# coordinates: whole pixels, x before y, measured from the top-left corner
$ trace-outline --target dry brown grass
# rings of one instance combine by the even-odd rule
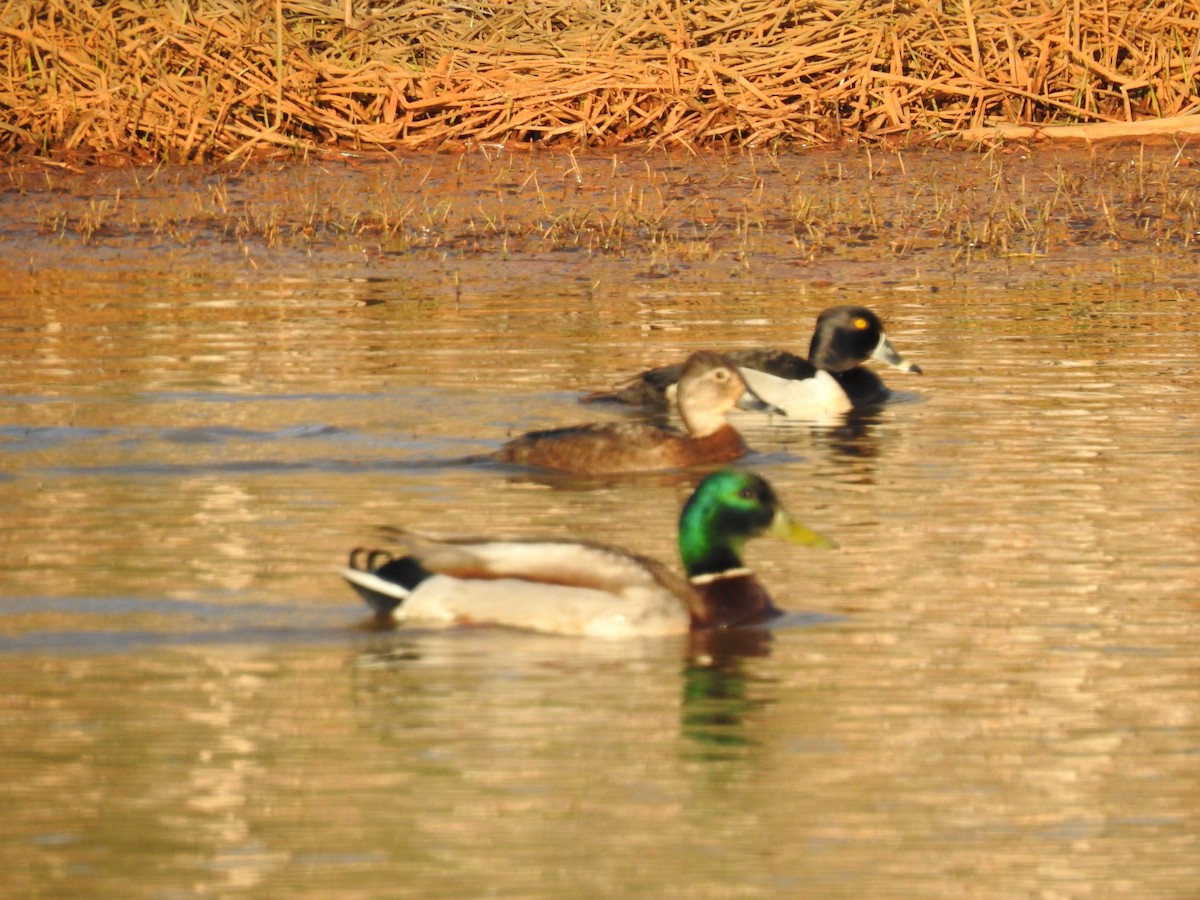
[[[1194,0],[908,0],[515,0],[403,0],[394,3],[200,0],[130,0],[101,4],[75,0],[10,1],[0,9],[0,150],[67,151],[171,159],[223,158],[267,147],[301,149],[322,145],[428,148],[468,142],[564,142],[594,145],[640,141],[689,145],[717,141],[755,146],[779,138],[806,142],[972,133],[992,124],[1127,123],[1200,113],[1200,18]]]

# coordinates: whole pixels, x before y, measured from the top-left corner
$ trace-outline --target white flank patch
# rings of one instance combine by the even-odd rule
[[[423,582],[396,614],[400,620],[450,624],[494,624],[565,635],[617,638],[687,633],[691,618],[678,598],[661,587],[651,590],[636,588],[619,595],[595,589],[533,582],[510,578],[479,580],[436,575]]]
[[[854,407],[849,398],[833,376],[823,370],[818,370],[814,378],[800,379],[786,379],[752,369],[740,369],[743,377],[754,392],[766,402],[784,411],[789,418],[810,418],[848,412]]]

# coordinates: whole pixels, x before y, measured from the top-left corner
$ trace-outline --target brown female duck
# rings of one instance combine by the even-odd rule
[[[675,401],[687,433],[644,422],[619,422],[590,424],[528,433],[504,445],[493,457],[504,462],[582,474],[602,474],[653,470],[732,462],[749,452],[741,435],[726,420],[726,414],[735,407],[765,411],[770,409],[746,384],[741,372],[726,356],[702,350],[691,355],[680,371]]]

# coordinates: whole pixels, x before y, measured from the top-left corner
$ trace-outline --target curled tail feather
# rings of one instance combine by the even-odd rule
[[[358,547],[350,552],[347,566],[339,569],[341,575],[380,617],[390,616],[404,602],[419,583],[429,576],[429,572],[410,556],[396,557],[385,550]]]

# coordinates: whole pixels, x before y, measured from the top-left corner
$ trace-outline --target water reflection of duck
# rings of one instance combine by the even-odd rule
[[[626,421],[583,425],[528,433],[504,445],[493,457],[503,462],[582,474],[646,471],[731,462],[749,451],[739,432],[726,421],[726,414],[735,408],[766,411],[769,407],[748,388],[737,366],[719,354],[701,351],[691,355],[680,371],[676,400],[686,433],[650,423]]]
[[[601,543],[537,539],[500,540],[436,538],[398,531],[392,533],[407,545],[408,555],[397,557],[387,551],[356,548],[341,573],[381,618],[442,623],[489,623],[563,634],[614,637],[667,634],[762,624],[780,615],[765,587],[742,561],[742,548],[748,539],[770,535],[809,547],[835,547],[832,541],[798,523],[784,510],[771,486],[757,474],[727,468],[706,477],[684,505],[679,522],[679,547],[687,578],[680,578],[656,561]]]
[[[905,371],[920,374],[921,368],[905,359],[889,341],[879,316],[862,306],[838,306],[827,309],[818,316],[807,359],[785,351],[766,349],[734,351],[727,356],[740,367],[748,387],[769,404],[788,416],[801,418],[841,412],[885,402],[891,394],[878,376],[861,365],[872,358]],[[669,403],[670,388],[680,378],[681,366],[673,365],[649,370],[633,377],[611,391],[595,392],[584,397],[584,402],[613,401],[662,409]]]
[[[743,663],[747,656],[765,656],[769,651],[770,631],[765,629],[740,629],[728,631],[696,633],[692,636],[693,652],[684,668],[681,715],[681,733],[693,742],[689,756],[711,760],[737,758],[738,752],[752,745],[753,740],[747,732],[747,718],[763,708],[763,701],[754,699],[748,689],[748,678]],[[721,648],[715,656],[694,651],[696,641],[704,641],[706,647]]]

